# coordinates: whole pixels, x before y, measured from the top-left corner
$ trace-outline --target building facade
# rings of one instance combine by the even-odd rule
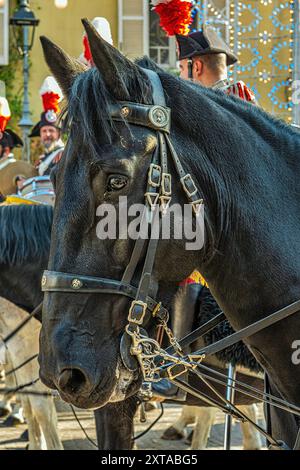
[[[300,123],[299,106],[292,106],[292,82],[300,79],[299,14],[299,0],[248,0],[244,3],[238,0],[194,0],[194,21],[191,29],[199,29],[203,22],[213,25],[231,46],[239,56],[240,62],[231,72],[233,78],[243,80],[254,89],[262,106],[268,111],[289,121]],[[68,7],[61,9],[56,8],[54,0],[31,0],[30,5],[41,22],[37,30],[37,36],[45,35],[61,46],[73,56],[78,57],[82,51],[82,27],[80,19],[86,17],[104,16],[109,20],[115,45],[128,57],[133,58],[148,55],[163,68],[176,69],[176,48],[175,39],[167,37],[159,26],[159,18],[151,9],[150,0],[68,0]],[[38,90],[44,78],[49,72],[43,58],[40,44],[37,37],[31,55],[30,85],[31,105],[34,120],[38,118],[41,105]],[[0,8],[0,65],[8,63],[9,58],[9,39],[8,22],[9,14],[16,5],[16,0],[4,0],[4,6]]]

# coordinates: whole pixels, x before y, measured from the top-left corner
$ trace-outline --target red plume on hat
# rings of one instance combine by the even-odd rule
[[[8,102],[5,97],[0,97],[0,131],[3,133],[5,131],[7,124],[11,117],[10,107],[9,106]]]
[[[34,127],[29,137],[38,137],[40,134],[40,129],[44,126],[52,126],[58,128],[58,115],[60,111],[59,103],[63,100],[63,94],[56,80],[52,76],[48,76],[44,81],[40,90],[40,95],[42,100],[44,112],[41,115],[41,119]]]
[[[189,32],[189,28],[192,22],[192,0],[152,0],[151,3],[153,6],[153,10],[159,15],[160,19],[160,25],[165,32],[166,32],[168,36],[173,36],[178,34],[183,35],[187,35]]]
[[[51,75],[45,79],[40,90],[40,94],[42,99],[44,111],[46,112],[51,111],[57,114],[60,112],[59,103],[63,100],[63,95],[61,90],[58,84],[55,79]]]

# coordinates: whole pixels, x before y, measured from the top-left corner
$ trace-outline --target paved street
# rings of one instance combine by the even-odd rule
[[[172,424],[180,414],[180,407],[176,405],[167,405],[163,416],[159,422],[147,434],[137,441],[137,448],[147,450],[189,450],[188,446],[183,440],[179,441],[165,441],[160,438],[166,428]],[[59,411],[59,429],[60,435],[63,441],[64,448],[70,450],[95,450],[95,448],[85,437],[77,422],[68,406],[63,405],[63,411]],[[25,424],[16,428],[8,428],[3,426],[3,418],[0,421],[0,450],[21,450],[26,448],[27,443],[20,440],[21,433],[26,429]],[[221,450],[223,445],[224,419],[222,414],[218,413],[215,425],[213,427],[208,445],[209,449]],[[96,439],[93,413],[84,411],[77,411],[77,415],[82,425],[92,440]],[[148,420],[146,424],[141,424],[137,415],[135,430],[136,435],[144,431],[160,412],[159,410],[154,410],[146,414]],[[240,430],[240,425],[236,423],[233,430],[233,449],[241,449],[242,444]]]

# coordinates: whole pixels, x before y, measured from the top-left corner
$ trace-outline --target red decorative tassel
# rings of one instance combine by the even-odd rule
[[[57,114],[60,112],[59,103],[60,96],[57,94],[52,92],[48,92],[42,95],[43,105],[45,111],[52,110]]]
[[[168,36],[173,36],[177,34],[186,35],[189,33],[189,27],[192,22],[192,5],[190,1],[172,0],[168,3],[160,3],[153,8],[156,13],[160,16],[160,25],[165,32],[166,32]]]
[[[86,35],[84,35],[83,39],[84,53],[84,57],[88,63],[92,65],[94,64],[90,47],[88,39]]]

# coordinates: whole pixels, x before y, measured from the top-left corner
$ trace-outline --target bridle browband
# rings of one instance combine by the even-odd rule
[[[194,216],[198,218],[203,201],[191,175],[185,171],[169,137],[171,126],[171,111],[166,105],[163,88],[158,75],[152,71],[143,69],[152,86],[154,105],[147,105],[122,101],[110,105],[110,119],[144,127],[156,131],[158,144],[153,154],[148,174],[144,213],[142,217],[141,226],[151,227],[151,235],[149,241],[141,236],[136,240],[130,260],[120,281],[111,279],[79,275],[50,271],[45,271],[42,280],[42,291],[61,293],[90,293],[120,295],[132,299],[128,317],[128,322],[121,340],[120,349],[122,359],[126,368],[132,371],[137,370],[137,363],[133,358],[137,358],[146,383],[158,381],[164,376],[184,390],[201,399],[211,406],[217,406],[223,411],[243,421],[248,421],[269,440],[274,447],[284,448],[284,444],[275,440],[254,422],[243,414],[236,406],[214,391],[220,400],[219,402],[198,391],[178,378],[187,371],[193,372],[213,390],[212,385],[204,378],[205,374],[197,371],[204,356],[214,354],[286,318],[300,310],[300,300],[258,321],[220,341],[188,356],[183,356],[182,347],[192,343],[223,321],[225,317],[223,313],[197,329],[178,342],[168,327],[169,311],[155,300],[156,290],[152,277],[159,237],[152,236],[153,233],[160,233],[161,221],[170,204],[172,196],[172,178],[168,168],[168,161],[170,156],[185,194],[193,209]],[[164,351],[155,340],[150,339],[143,328],[147,312],[164,328],[171,346]],[[138,267],[143,260],[143,267],[139,279],[138,287],[133,286],[133,279]],[[300,415],[300,409],[286,402],[288,411]],[[275,403],[276,397],[261,399],[267,403],[280,407],[280,405]],[[169,360],[171,365],[165,363]]]

